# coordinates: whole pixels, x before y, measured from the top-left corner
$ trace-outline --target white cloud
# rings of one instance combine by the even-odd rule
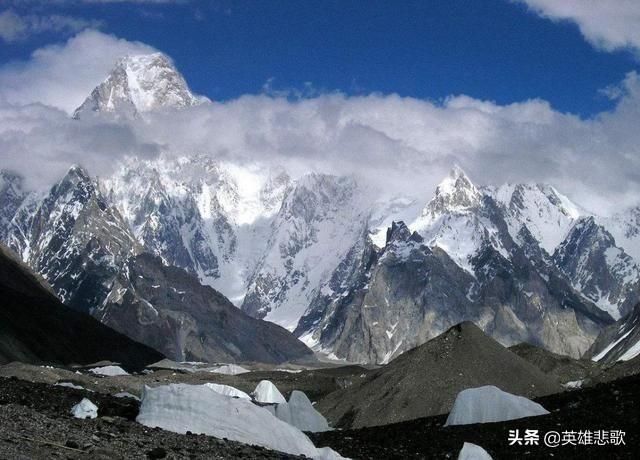
[[[636,0],[514,0],[526,4],[536,13],[551,20],[565,20],[573,22],[578,26],[584,38],[598,48],[610,51],[621,49],[632,49],[640,52],[640,1]]]
[[[36,15],[20,15],[11,9],[0,13],[0,38],[6,42],[14,42],[24,40],[31,36],[47,32],[55,32],[69,34],[75,33],[87,28],[96,28],[101,26],[101,22],[96,20],[88,20],[69,16],[53,14],[40,16]]]
[[[410,192],[427,200],[435,186],[455,161],[461,164],[477,182],[491,184],[506,182],[549,182],[594,212],[606,212],[639,202],[640,192],[640,76],[631,72],[620,84],[609,89],[616,102],[616,108],[588,120],[555,111],[548,102],[535,99],[507,105],[455,95],[440,103],[391,95],[348,96],[336,93],[293,100],[268,94],[247,95],[228,102],[207,104],[172,113],[162,113],[129,123],[70,119],[69,114],[107,73],[112,63],[121,54],[150,51],[149,47],[96,32],[84,32],[64,44],[37,50],[27,63],[0,68],[0,165],[24,172],[34,185],[48,185],[59,178],[71,163],[81,163],[97,174],[106,173],[122,156],[204,153],[236,161],[279,163],[298,171],[310,169],[341,174],[355,173],[388,192]]]
[[[153,48],[138,42],[131,42],[92,30],[85,30],[61,45],[51,45],[35,50],[28,61],[12,63],[3,67],[0,73],[0,98],[12,104],[40,103],[56,107],[71,113],[106,76],[117,59],[123,55],[153,52]]]

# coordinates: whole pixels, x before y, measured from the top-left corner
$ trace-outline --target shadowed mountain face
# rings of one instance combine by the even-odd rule
[[[634,308],[628,315],[603,330],[585,356],[599,362],[608,364],[617,362],[622,365],[633,362],[637,365],[640,360],[640,302]]]
[[[57,296],[69,307],[94,316],[104,323],[133,339],[146,344],[176,360],[221,361],[260,361],[272,363],[311,358],[312,353],[305,345],[281,327],[250,317],[232,305],[226,297],[209,287],[204,287],[196,277],[177,267],[169,268],[161,258],[146,253],[129,226],[102,191],[99,183],[80,167],[75,167],[23,218],[14,220],[9,231],[9,240],[13,249],[22,253],[24,260],[49,282]],[[196,246],[190,246],[184,253],[196,254]]]
[[[161,351],[176,361],[232,362],[251,361],[270,363],[314,359],[311,350],[289,332],[278,325],[250,317],[237,308],[224,296],[210,287],[201,285],[196,276],[178,268],[164,266],[160,258],[145,253],[130,259],[126,267],[115,281],[110,294],[94,313],[105,324]]]
[[[317,408],[338,427],[348,428],[381,425],[433,415],[447,413],[451,408],[457,394],[464,389],[487,385],[494,385],[510,393],[531,397],[554,393],[561,389],[557,380],[508,350],[486,335],[474,323],[464,322],[453,327],[432,340],[403,354],[388,364],[352,386],[330,394],[318,403]]]
[[[73,310],[63,305],[54,295],[46,283],[23,264],[4,246],[0,246],[0,296],[2,303],[0,310],[0,364],[16,360],[33,363],[88,364],[102,360],[108,360],[118,362],[130,369],[139,369],[162,358],[162,354],[146,346],[136,342],[102,324],[90,316]]]
[[[369,241],[353,247],[352,252],[334,274],[326,291],[317,296],[296,332],[305,337],[307,343],[316,343],[351,361],[385,363],[403,352],[423,343],[460,321],[473,321],[492,337],[507,346],[524,341],[544,347],[557,353],[580,357],[596,337],[600,328],[612,322],[611,317],[578,294],[560,272],[541,255],[515,244],[507,231],[504,222],[488,198],[486,221],[493,222],[498,230],[493,237],[504,250],[498,250],[493,243],[484,241],[469,262],[474,273],[462,269],[440,246],[429,247],[418,234],[410,231],[403,222],[394,223],[389,231],[386,246],[378,251]]]

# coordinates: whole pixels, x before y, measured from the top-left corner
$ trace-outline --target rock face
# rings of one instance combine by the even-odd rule
[[[610,326],[603,330],[585,356],[601,363],[613,363],[619,361],[630,361],[640,355],[640,304],[637,304],[629,314]]]
[[[10,224],[27,194],[25,192],[23,188],[23,178],[17,174],[8,171],[0,170],[0,241],[7,241],[7,234]]]
[[[362,207],[362,197],[354,179],[324,175],[312,174],[302,178],[286,196],[271,226],[272,230],[265,251],[256,268],[241,309],[252,315],[276,322],[293,331],[317,289],[328,277],[348,251],[351,244],[362,232],[366,225],[367,213]]]
[[[14,219],[9,229],[9,240],[22,257],[49,282],[60,299],[70,307],[93,315],[109,326],[178,360],[219,361],[252,361],[277,362],[307,358],[312,354],[303,344],[280,327],[251,318],[237,309],[223,296],[209,287],[202,286],[196,277],[176,268],[165,267],[160,258],[145,253],[125,220],[101,190],[101,186],[80,167],[73,167],[63,179],[18,222]]]
[[[604,307],[614,315],[634,300],[634,263],[596,224],[591,237],[579,218],[552,258],[548,251],[577,212],[556,190],[542,187],[512,187],[508,192],[476,188],[460,169],[454,169],[438,188],[435,196],[410,225],[394,224],[383,248],[374,245],[370,235],[372,204],[364,189],[351,178],[312,174],[293,180],[279,168],[251,171],[202,156],[172,160],[131,160],[112,177],[98,182],[77,166],[44,197],[20,193],[20,186],[5,187],[4,200],[16,204],[13,218],[6,218],[5,241],[50,282],[65,304],[86,311],[102,307],[107,296],[119,297],[113,286],[124,286],[119,278],[130,258],[145,251],[159,256],[164,264],[180,267],[210,286],[219,287],[248,314],[273,321],[293,331],[308,345],[356,362],[385,362],[463,320],[473,320],[506,346],[525,341],[577,358],[589,347],[602,326],[612,322]],[[541,218],[534,219],[523,203],[545,204]],[[602,258],[612,263],[600,268]]]
[[[601,225],[597,224],[593,217],[586,217],[577,221],[565,239],[557,248],[553,256],[554,262],[564,273],[576,289],[616,319],[629,312],[637,302],[640,296],[640,270],[633,259],[622,249],[617,246],[613,237]]]
[[[179,267],[197,275],[201,281],[221,291],[239,306],[242,302],[250,279],[269,239],[271,224],[290,185],[290,177],[277,167],[267,170],[242,170],[234,166],[205,157],[196,157],[154,161],[130,160],[112,176],[104,181],[110,201],[119,209],[132,230],[138,242],[148,251],[161,257],[165,263]]]
[[[81,311],[88,312],[105,298],[109,291],[109,284],[120,272],[127,258],[141,250],[120,214],[108,201],[97,184],[82,167],[73,166],[61,181],[54,185],[46,196],[39,201],[25,200],[26,204],[19,209],[7,232],[7,240],[10,247],[19,254],[26,263],[47,280],[63,303]]]
[[[164,357],[161,354],[116,332],[89,316],[75,311],[61,304],[45,281],[20,262],[6,247],[0,245],[0,295],[2,299],[0,310],[0,365],[16,360],[31,363],[87,364],[103,360],[120,362],[125,366],[137,370]]]
[[[627,253],[637,261],[640,260],[640,205],[638,205],[615,215],[609,218],[598,218],[598,223],[600,223],[611,233],[618,245],[624,248]]]
[[[417,233],[412,233],[404,223],[395,223],[390,230],[386,247],[379,252],[369,244],[363,244],[358,256],[351,257],[334,275],[331,286],[337,286],[329,295],[318,295],[296,333],[312,346],[333,350],[336,355],[352,361],[384,363],[401,353],[421,344],[460,321],[474,320],[486,333],[507,346],[524,341],[539,345],[556,352],[578,357],[589,347],[601,327],[612,322],[610,317],[578,294],[557,270],[542,259],[527,257],[524,250],[512,241],[498,213],[487,218],[503,231],[494,233],[493,239],[504,250],[497,250],[491,240],[484,241],[470,260],[471,273],[459,265],[437,246],[430,248]]]
[[[249,361],[276,363],[298,360],[313,359],[312,352],[301,342],[280,326],[250,317],[238,309],[225,297],[210,287],[201,285],[196,277],[178,268],[165,266],[158,257],[144,253],[130,259],[124,269],[114,283],[108,296],[94,311],[94,315],[107,325],[157,349],[176,361],[228,362]]]
[[[488,337],[475,325],[467,322],[457,325],[424,345],[409,351],[350,387],[330,394],[318,402],[316,408],[329,419],[333,426],[347,428],[380,425],[449,412],[458,393],[464,389],[487,385],[494,385],[508,392],[528,397],[559,392],[560,386],[555,380]]]
[[[75,111],[73,117],[77,119],[86,117],[93,113],[107,113],[126,118],[138,117],[142,113],[163,108],[178,108],[196,105],[203,100],[191,93],[184,79],[167,56],[161,53],[127,56],[119,59],[105,81],[95,88],[83,103]]]
[[[493,197],[502,210],[511,236],[518,244],[527,243],[520,239],[524,228],[547,254],[551,255],[566,236],[576,219],[588,213],[577,206],[551,186],[543,184],[506,184],[496,188],[486,188],[486,193]]]

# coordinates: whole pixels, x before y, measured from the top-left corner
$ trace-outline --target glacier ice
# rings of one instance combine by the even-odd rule
[[[540,405],[526,398],[505,392],[494,386],[490,385],[463,390],[457,396],[451,411],[444,426],[504,421],[533,416],[544,415],[550,413]]]
[[[227,364],[211,370],[211,372],[220,374],[231,375],[237,375],[247,373],[251,371],[240,366],[235,364]]]
[[[106,366],[89,369],[89,372],[97,375],[108,376],[116,376],[131,375],[119,366],[110,365]]]
[[[481,447],[477,445],[472,443],[464,442],[463,447],[459,453],[458,460],[492,460],[492,457]]]
[[[262,403],[274,403],[278,404],[282,403],[286,403],[286,399],[284,397],[273,383],[267,380],[262,380],[256,387],[252,395],[255,401]]]
[[[145,426],[162,428],[166,430],[181,433],[191,432],[200,433],[254,445],[258,445],[271,449],[296,455],[304,455],[317,459],[338,459],[342,458],[332,450],[316,448],[306,435],[294,427],[276,418],[268,411],[245,399],[229,398],[218,393],[207,385],[172,384],[153,388],[145,386],[140,409],[137,421]]]
[[[98,412],[98,407],[92,402],[88,398],[83,398],[79,403],[73,406],[71,413],[74,417],[82,419],[90,418],[91,419],[97,418]]]
[[[227,396],[234,398],[238,398],[251,400],[251,397],[246,393],[233,387],[228,385],[211,383],[203,384],[210,388],[218,393],[222,395]]]
[[[266,407],[271,413],[281,420],[303,431],[310,432],[321,432],[331,430],[325,417],[315,409],[305,393],[297,390],[293,390],[288,402]]]

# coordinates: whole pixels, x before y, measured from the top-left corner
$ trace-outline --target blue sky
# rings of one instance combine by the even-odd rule
[[[475,98],[505,104],[535,98],[547,99],[556,110],[588,117],[612,107],[613,102],[599,90],[622,80],[627,72],[638,68],[637,54],[629,49],[606,50],[585,39],[575,21],[551,21],[531,10],[527,5],[504,0],[372,1],[195,1],[173,2],[99,0],[42,2],[23,0],[11,3],[10,11],[20,16],[78,18],[103,31],[131,41],[140,41],[170,54],[194,90],[215,100],[227,100],[263,91],[266,84],[275,90],[295,90],[306,92],[340,91],[347,94],[392,93],[437,101],[450,95],[465,94]],[[59,26],[0,43],[0,64],[28,58],[32,51],[46,44],[67,39],[75,28]]]

